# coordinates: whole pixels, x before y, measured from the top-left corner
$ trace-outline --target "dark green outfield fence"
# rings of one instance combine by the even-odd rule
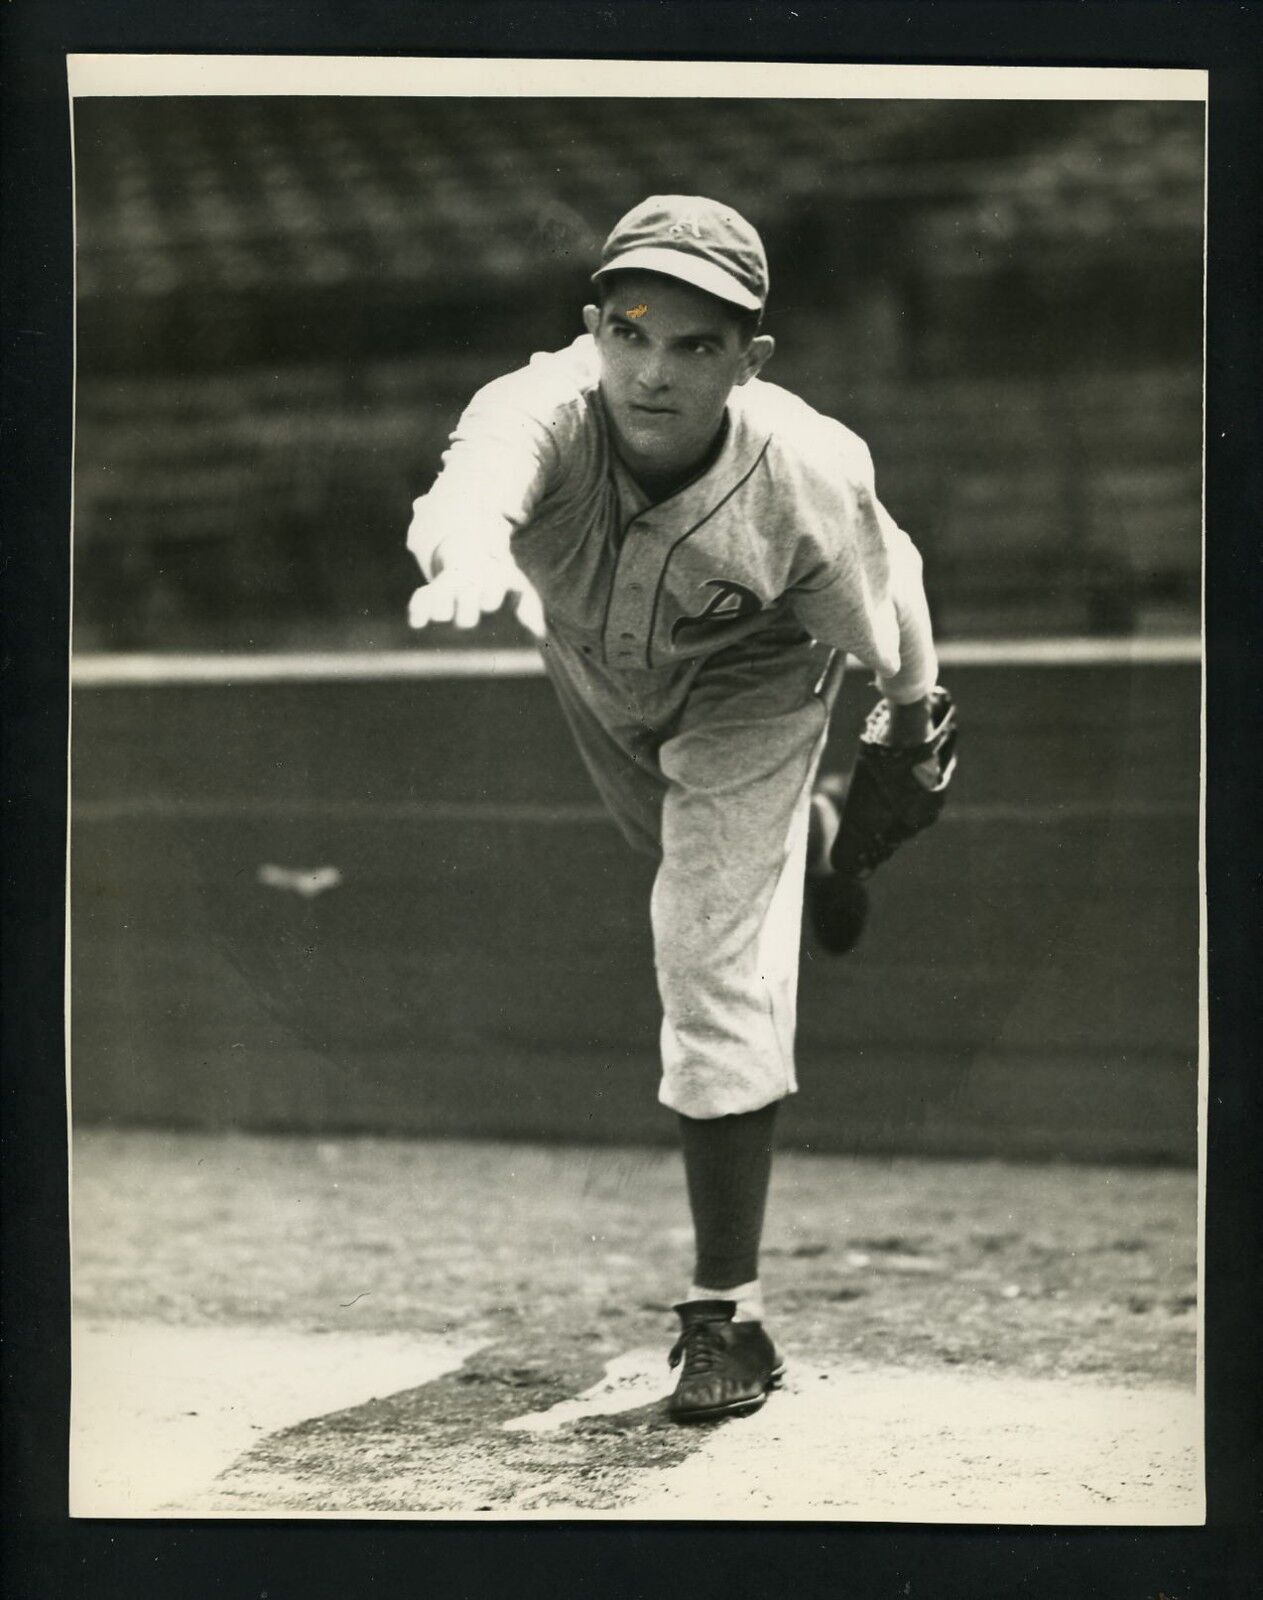
[[[601,818],[542,679],[453,679],[94,687],[75,693],[72,946],[73,1106],[79,1122],[608,1141],[673,1138],[672,1119],[655,1104],[657,1015],[647,927],[648,873]],[[959,789],[941,826],[882,871],[867,940],[849,961],[829,961],[806,945],[801,990],[800,1093],[783,1119],[786,1142],[823,1149],[1091,1159],[1194,1160],[1196,1135],[1198,670],[1193,665],[962,666],[947,675],[964,705],[965,729]],[[830,759],[842,762],[869,694],[856,674],[836,722]],[[323,869],[323,890],[304,896],[290,875]]]

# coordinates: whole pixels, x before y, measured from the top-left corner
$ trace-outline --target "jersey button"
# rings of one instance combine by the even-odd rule
[[[620,637],[623,641],[634,642],[636,635],[631,632],[621,632]]]

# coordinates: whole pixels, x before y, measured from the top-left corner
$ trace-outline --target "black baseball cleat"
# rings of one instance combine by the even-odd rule
[[[809,919],[816,942],[830,954],[846,954],[857,944],[866,924],[869,906],[868,890],[859,878],[834,872],[830,860],[839,825],[848,783],[845,777],[833,773],[821,779],[812,795],[808,836],[805,899]]]
[[[724,1300],[699,1300],[675,1305],[683,1329],[668,1358],[672,1369],[683,1364],[678,1384],[667,1405],[671,1420],[684,1423],[750,1413],[762,1407],[769,1391],[781,1387],[785,1368],[761,1322],[733,1322],[736,1302]]]

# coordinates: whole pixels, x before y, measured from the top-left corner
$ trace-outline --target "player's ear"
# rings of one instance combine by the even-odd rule
[[[595,337],[600,326],[601,314],[600,308],[590,303],[583,308],[583,319],[585,327],[590,336]]]
[[[741,371],[737,380],[738,384],[744,384],[756,375],[772,356],[775,349],[775,339],[769,335],[757,335],[751,341],[745,352]]]

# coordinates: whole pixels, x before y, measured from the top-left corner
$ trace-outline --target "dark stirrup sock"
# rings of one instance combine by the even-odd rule
[[[745,1284],[758,1278],[758,1257],[770,1176],[777,1101],[755,1112],[699,1120],[679,1115],[686,1179],[696,1239],[695,1283],[720,1288]]]

